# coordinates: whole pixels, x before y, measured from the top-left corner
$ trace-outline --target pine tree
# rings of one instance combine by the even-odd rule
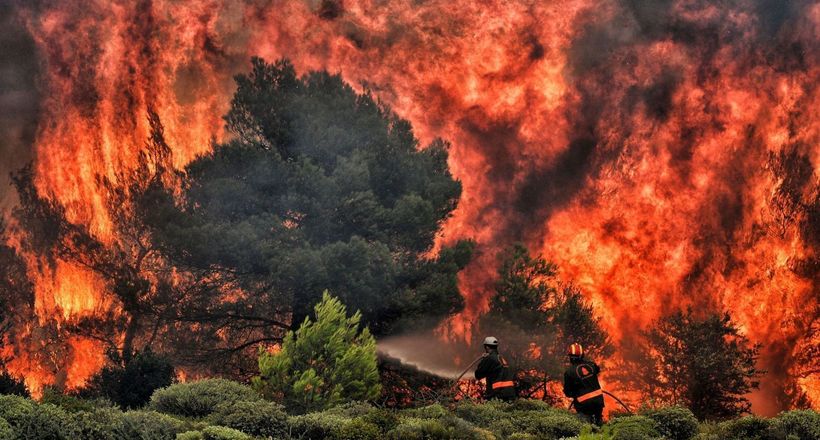
[[[360,312],[348,317],[345,305],[325,291],[321,302],[315,306],[315,322],[307,318],[296,332],[289,332],[278,352],[261,351],[258,359],[260,374],[253,382],[256,389],[266,397],[281,401],[290,409],[305,412],[325,409],[346,401],[369,400],[378,397],[381,387],[377,368],[376,345],[375,340],[366,327],[360,330]]]
[[[643,342],[633,344],[637,349],[618,370],[621,374],[620,380],[641,391],[645,400],[661,405],[669,404],[687,406],[700,419],[723,419],[735,417],[750,410],[751,404],[745,396],[759,385],[757,378],[765,373],[755,367],[761,345],[751,343],[736,327],[728,313],[711,313],[699,316],[690,309],[659,319],[650,330],[643,333]]]

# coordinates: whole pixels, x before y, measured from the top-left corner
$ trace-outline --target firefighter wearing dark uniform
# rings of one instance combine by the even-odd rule
[[[584,359],[582,345],[575,343],[570,346],[568,353],[570,360],[570,365],[564,373],[563,386],[565,395],[573,399],[573,405],[578,413],[583,415],[591,422],[600,426],[602,423],[604,403],[603,392],[599,383],[598,376],[600,369],[594,362]]]
[[[508,401],[514,400],[517,396],[515,388],[513,374],[506,360],[498,352],[498,340],[494,337],[487,337],[484,341],[484,348],[486,353],[477,366],[475,372],[476,379],[486,379],[486,391],[485,396],[486,400],[497,399]]]

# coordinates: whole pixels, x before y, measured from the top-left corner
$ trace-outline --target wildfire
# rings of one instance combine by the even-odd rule
[[[616,339],[670,311],[685,306],[728,310],[752,339],[765,344],[763,400],[773,401],[785,381],[800,374],[789,363],[804,345],[820,342],[806,339],[819,317],[818,222],[820,151],[818,38],[820,34],[820,6],[807,1],[777,2],[742,0],[717,4],[705,1],[633,2],[577,0],[546,2],[504,1],[275,0],[270,2],[188,1],[49,1],[38,9],[17,8],[40,52],[44,94],[34,153],[37,191],[63,205],[71,222],[87,225],[100,240],[117,240],[98,176],[113,180],[134,166],[148,135],[147,110],[153,107],[163,121],[175,165],[180,168],[222,137],[222,119],[232,92],[230,76],[246,67],[249,55],[290,58],[301,72],[319,68],[341,73],[352,84],[366,83],[373,93],[412,123],[424,143],[439,135],[452,143],[450,167],[465,189],[457,211],[442,228],[441,244],[465,237],[478,241],[483,254],[460,276],[468,310],[454,322],[454,331],[467,332],[474,316],[485,309],[497,251],[517,240],[558,263],[562,277],[581,286]],[[37,318],[43,322],[116,309],[99,282],[82,269],[61,263],[53,273],[29,264],[35,282]],[[69,385],[76,385],[99,368],[104,359],[89,340],[74,336]],[[53,382],[36,359],[17,358],[8,366],[32,385]],[[817,405],[820,399],[817,375],[799,379],[799,385]],[[808,181],[792,178],[801,162],[810,168]]]

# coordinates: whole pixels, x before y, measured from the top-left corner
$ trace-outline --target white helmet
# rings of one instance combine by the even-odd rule
[[[484,339],[484,341],[483,345],[488,346],[493,346],[497,347],[499,344],[497,338],[496,338],[492,336],[489,336]]]

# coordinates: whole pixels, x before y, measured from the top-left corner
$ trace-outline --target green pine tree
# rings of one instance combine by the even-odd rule
[[[376,343],[368,328],[360,329],[361,314],[357,312],[348,318],[345,305],[325,291],[321,302],[315,306],[315,323],[307,317],[296,332],[289,332],[285,338],[280,351],[273,353],[261,351],[258,359],[260,374],[253,382],[256,389],[268,398],[281,401],[290,409],[301,412],[322,410],[347,401],[370,400],[378,396],[381,389],[377,367]]]

